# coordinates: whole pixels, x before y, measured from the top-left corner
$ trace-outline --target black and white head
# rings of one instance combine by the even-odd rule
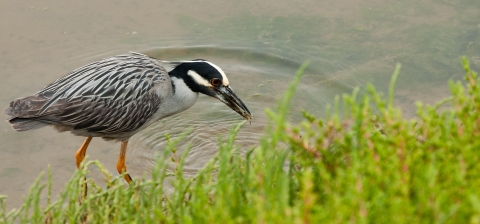
[[[194,92],[202,93],[204,94],[218,99],[227,105],[232,109],[248,120],[252,119],[252,116],[249,110],[233,91],[229,85],[229,81],[222,69],[213,63],[204,60],[198,59],[197,60],[176,62],[169,62],[173,69],[169,72],[170,76],[181,78],[190,89]]]

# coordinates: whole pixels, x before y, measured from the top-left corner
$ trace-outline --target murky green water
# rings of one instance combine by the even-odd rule
[[[254,114],[252,125],[246,124],[240,132],[237,141],[241,151],[253,147],[262,133],[267,121],[263,112],[265,107],[273,107],[286,88],[298,66],[308,59],[311,63],[294,99],[291,121],[297,121],[302,108],[323,117],[326,104],[332,103],[335,95],[351,92],[354,87],[373,83],[381,90],[386,90],[395,63],[402,63],[402,71],[398,81],[396,99],[407,116],[414,116],[414,101],[434,102],[448,95],[447,81],[451,79],[460,80],[463,76],[459,59],[465,54],[470,60],[474,69],[480,70],[480,1],[474,0],[459,1],[451,0],[401,1],[379,0],[355,1],[351,0],[267,1],[258,2],[220,1],[195,2],[185,1],[100,1],[69,2],[54,0],[39,1],[7,1],[0,3],[0,102],[5,108],[12,99],[31,94],[70,71],[94,60],[134,50],[168,60],[203,58],[213,62],[225,70],[235,91]],[[2,133],[0,137],[0,194],[9,195],[9,207],[18,206],[34,179],[51,164],[55,191],[59,192],[76,168],[73,155],[84,139],[65,133],[59,134],[48,128],[22,133],[15,132],[4,122],[0,122]],[[154,162],[154,155],[164,148],[163,134],[168,133],[174,137],[188,129],[193,130],[180,149],[190,143],[192,148],[186,163],[187,174],[193,174],[216,153],[218,138],[224,135],[232,125],[242,121],[241,117],[217,100],[202,96],[195,106],[184,112],[157,123],[131,139],[127,159],[128,170],[137,177],[150,170]],[[114,174],[119,146],[95,138],[87,153],[91,159],[100,159]],[[101,176],[94,169],[92,176],[100,180]]]

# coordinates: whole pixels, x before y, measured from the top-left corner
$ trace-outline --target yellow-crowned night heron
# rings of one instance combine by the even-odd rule
[[[101,137],[107,140],[114,140],[121,141],[120,155],[117,164],[117,169],[120,174],[126,171],[125,158],[128,141],[130,137],[158,120],[185,110],[192,106],[196,102],[199,92],[218,99],[245,118],[251,120],[251,114],[245,105],[230,88],[228,79],[222,69],[210,62],[203,60],[182,61],[174,62],[162,61],[134,52],[127,55],[120,55],[107,58],[97,61],[77,69],[52,83],[34,95],[12,101],[4,113],[10,116],[7,120],[16,131],[26,131],[52,125],[57,131],[70,131],[76,135],[88,137],[76,153],[76,164],[79,168],[92,137]],[[125,180],[130,183],[132,179],[129,175],[125,175]],[[172,69],[168,73],[165,67]]]

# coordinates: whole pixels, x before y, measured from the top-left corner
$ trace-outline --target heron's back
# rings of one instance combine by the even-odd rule
[[[73,130],[78,130],[79,135],[88,135],[88,133],[99,136],[111,135],[117,133],[126,133],[133,132],[149,120],[158,109],[161,103],[172,91],[170,77],[166,71],[156,60],[141,54],[134,53],[127,55],[122,55],[106,58],[79,68],[52,83],[34,95],[12,101],[4,113],[11,117],[7,120],[18,131],[25,131],[42,127],[51,124]],[[159,87],[163,91],[158,91]]]

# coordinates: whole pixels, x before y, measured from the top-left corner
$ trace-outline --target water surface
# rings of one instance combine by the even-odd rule
[[[324,108],[339,94],[350,93],[354,87],[374,83],[380,91],[385,91],[396,63],[402,63],[402,71],[397,84],[396,101],[407,116],[414,116],[414,101],[434,102],[448,95],[448,79],[460,80],[463,76],[460,61],[462,55],[468,56],[474,69],[480,70],[480,1],[437,0],[411,1],[374,0],[360,1],[347,0],[265,1],[205,1],[201,2],[181,1],[124,1],[120,0],[68,2],[56,0],[31,1],[5,1],[0,4],[0,44],[0,103],[6,108],[11,100],[34,93],[71,70],[103,57],[135,51],[144,53],[166,60],[177,60],[201,58],[214,62],[225,70],[235,91],[254,114],[252,125],[244,124],[236,140],[240,153],[254,147],[268,121],[264,113],[265,107],[274,107],[276,101],[282,96],[294,73],[301,63],[307,60],[311,62],[294,98],[290,121],[299,121],[302,108],[320,117],[324,116]],[[50,128],[21,133],[13,131],[6,122],[0,122],[0,141],[0,194],[8,195],[9,207],[17,207],[37,176],[50,165],[52,169],[54,192],[59,192],[75,170],[74,154],[84,139],[67,133],[56,133]],[[131,139],[127,157],[128,170],[136,177],[149,172],[154,164],[154,155],[163,150],[165,132],[175,137],[187,130],[192,131],[179,147],[184,148],[190,143],[191,149],[186,162],[186,173],[192,175],[216,153],[218,140],[234,125],[242,121],[241,117],[216,99],[202,96],[192,108],[155,124]],[[89,159],[98,159],[115,174],[119,145],[94,139],[88,150]],[[93,169],[91,176],[101,180],[101,176]]]

